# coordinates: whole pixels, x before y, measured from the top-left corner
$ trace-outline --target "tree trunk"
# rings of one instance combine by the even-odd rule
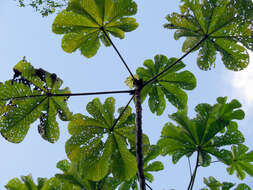
[[[140,186],[140,190],[146,190],[145,179],[143,167],[143,162],[142,145],[142,114],[141,97],[141,89],[137,87],[136,94],[136,131],[136,157],[137,161],[138,175]]]

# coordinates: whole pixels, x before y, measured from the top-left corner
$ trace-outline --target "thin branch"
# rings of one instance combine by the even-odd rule
[[[155,80],[160,76],[166,72],[175,65],[179,62],[185,57],[189,54],[196,48],[204,41],[210,36],[206,35],[197,43],[197,44],[186,53],[172,64],[168,66],[168,67],[158,74],[149,80],[144,83],[142,87],[142,88],[150,83],[151,83]]]
[[[150,186],[146,183],[144,184],[151,190],[153,190],[151,186]]]
[[[213,161],[210,163],[216,163],[221,161],[216,160],[218,161]]]
[[[192,177],[191,175],[191,179],[188,187],[187,190],[192,190],[193,188],[193,187],[195,180],[196,175],[198,167],[199,167],[199,158],[200,154],[199,156],[200,152],[200,150],[198,147],[197,154],[197,158],[194,171]]]
[[[188,162],[190,173],[191,178],[192,176],[192,172],[191,163],[189,157],[186,158],[188,158]]]
[[[22,96],[3,99],[0,99],[0,101],[6,101],[16,99],[23,99],[28,98],[41,97],[45,96],[49,97],[62,96],[69,96],[67,97],[74,96],[80,96],[95,95],[112,94],[116,94],[125,93],[134,94],[135,90],[123,90],[119,91],[109,91],[95,92],[79,93],[72,93],[56,94],[49,94],[51,93],[46,94],[34,95]]]
[[[123,63],[130,74],[134,81],[136,81],[136,80],[130,69],[120,53],[114,44],[111,39],[106,32],[104,28],[105,27],[102,27],[100,28],[106,37],[112,45],[114,49],[117,53]]]
[[[113,131],[114,128],[124,113],[131,102],[135,96],[135,93],[128,102],[126,106],[125,106],[123,110],[118,117],[114,122],[114,123],[110,129],[108,130]]]

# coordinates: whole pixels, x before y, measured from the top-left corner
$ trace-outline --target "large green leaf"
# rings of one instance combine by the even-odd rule
[[[105,33],[109,36],[110,34],[118,38],[123,39],[125,32],[129,32],[135,30],[138,26],[138,24],[134,18],[128,16],[134,15],[137,11],[137,7],[136,3],[132,0],[70,0],[67,9],[58,14],[54,21],[52,28],[53,32],[57,34],[64,34],[62,41],[62,46],[63,50],[69,53],[73,52],[79,49],[84,56],[88,58],[93,57],[97,52],[100,46],[100,39],[106,47],[111,45],[105,34]]]
[[[195,118],[191,119],[187,116],[187,110],[179,110],[175,113],[168,116],[178,124],[166,123],[162,131],[161,138],[158,142],[158,146],[160,146],[162,155],[172,155],[173,162],[176,163],[181,157],[186,156],[190,157],[195,152],[199,152],[199,161],[202,166],[209,166],[211,162],[211,154],[221,161],[223,161],[231,158],[229,151],[225,151],[222,147],[229,145],[239,144],[244,142],[244,138],[241,132],[237,128],[237,123],[232,120],[244,118],[244,111],[237,109],[241,107],[240,103],[236,99],[226,104],[226,98],[221,97],[217,98],[217,103],[212,106],[208,104],[200,104],[196,106],[195,110],[197,114]]]
[[[208,188],[203,188],[200,190],[230,190],[233,186],[234,188],[235,184],[230,182],[224,182],[222,183],[215,179],[215,178],[211,176],[208,178],[204,178],[204,180],[203,180],[207,187]],[[251,188],[247,185],[243,183],[242,184],[238,184],[238,186],[233,189],[235,190],[251,190]]]
[[[41,69],[36,69],[29,63],[24,60],[18,63],[14,68],[15,75],[13,79],[0,84],[0,107],[1,111],[0,124],[0,129],[1,135],[9,141],[14,143],[18,143],[22,141],[28,132],[30,125],[38,119],[40,119],[40,123],[38,127],[39,132],[44,139],[52,143],[58,140],[59,136],[59,128],[56,119],[57,114],[61,120],[66,121],[71,119],[72,115],[67,106],[66,102],[68,98],[63,96],[51,96],[54,94],[61,94],[70,93],[69,88],[61,89],[60,88],[62,84],[62,80],[55,75]]]
[[[98,181],[102,179],[111,172],[119,181],[124,180],[128,180],[136,174],[137,168],[135,156],[128,150],[128,145],[132,146],[135,142],[136,138],[135,133],[135,117],[133,113],[131,113],[131,108],[127,107],[120,119],[116,122],[115,113],[115,102],[114,98],[107,98],[103,105],[97,97],[87,104],[86,108],[90,116],[86,116],[79,114],[74,115],[68,126],[70,135],[72,135],[66,143],[66,152],[70,160],[74,162],[81,162],[81,166],[86,173],[84,177],[89,180]],[[145,139],[143,147],[149,146],[149,141]],[[120,107],[119,114],[124,110]]]
[[[196,84],[196,80],[194,76],[191,72],[187,71],[177,72],[186,66],[181,62],[179,62],[165,73],[153,82],[147,85],[142,89],[141,94],[141,98],[143,102],[148,94],[149,96],[149,102],[148,100],[149,107],[152,113],[157,113],[155,114],[160,115],[165,111],[166,103],[165,98],[174,106],[180,109],[185,108],[187,103],[187,95],[184,90],[191,90],[195,88]],[[156,55],[154,59],[155,59],[155,63],[151,60],[145,60],[144,64],[145,68],[143,67],[139,67],[136,72],[139,78],[143,80],[144,82],[148,81],[155,76],[174,63],[178,59],[174,58],[167,59],[167,57],[163,55]],[[131,87],[131,83],[129,78],[126,82]]]
[[[200,69],[207,70],[215,66],[216,51],[220,53],[224,64],[226,68],[236,71],[244,69],[249,63],[249,55],[245,48],[253,51],[253,33],[252,22],[253,16],[252,12],[253,8],[253,4],[251,0],[216,0],[218,1],[210,0],[183,0],[184,3],[181,8],[181,13],[173,13],[167,16],[168,23],[164,25],[166,28],[173,29],[177,29],[174,36],[176,40],[182,37],[186,37],[182,50],[183,52],[187,52],[200,42],[205,37],[205,41],[192,51],[200,50],[199,51],[197,62]]]

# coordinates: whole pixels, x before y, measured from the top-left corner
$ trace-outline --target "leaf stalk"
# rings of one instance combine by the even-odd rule
[[[46,94],[30,95],[25,96],[11,97],[13,98],[0,99],[0,101],[5,101],[17,99],[23,99],[27,98],[42,97],[46,96],[49,97],[54,97],[58,96],[62,97],[79,96],[96,95],[113,94],[120,94],[124,93],[133,94],[135,93],[135,90],[122,90],[118,91],[107,91],[95,92],[79,93],[71,93],[55,94],[48,93]]]
[[[130,74],[134,81],[136,81],[136,79],[130,69],[120,53],[117,48],[114,44],[111,39],[106,32],[104,28],[105,27],[100,27],[100,29],[104,34],[109,41],[113,47],[115,51],[116,51],[122,62]]]

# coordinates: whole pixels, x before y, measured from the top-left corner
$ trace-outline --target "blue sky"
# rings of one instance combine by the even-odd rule
[[[90,59],[85,58],[78,52],[67,54],[61,48],[61,36],[51,33],[51,26],[55,15],[43,18],[37,13],[30,9],[18,8],[13,0],[0,2],[0,20],[1,24],[0,37],[0,58],[1,62],[0,81],[2,82],[11,78],[13,74],[12,67],[26,55],[27,60],[32,63],[35,68],[42,68],[57,75],[64,80],[63,86],[69,86],[72,92],[83,92],[128,89],[124,82],[129,74],[112,48],[101,47],[96,56]],[[139,24],[139,29],[127,34],[124,40],[113,40],[133,72],[142,65],[145,59],[152,59],[157,54],[163,54],[169,57],[178,57],[182,56],[181,47],[183,40],[176,41],[172,38],[174,32],[164,29],[162,25],[166,22],[165,17],[169,12],[178,11],[179,0],[169,3],[163,0],[149,1],[144,1],[137,0],[138,12],[135,17]],[[228,96],[229,100],[236,98],[243,104],[243,109],[247,110],[245,119],[238,123],[246,138],[246,144],[252,148],[253,122],[253,91],[251,87],[253,82],[253,70],[252,66],[241,72],[236,73],[226,70],[218,57],[215,68],[210,71],[201,71],[196,64],[196,52],[184,59],[187,69],[194,73],[197,79],[197,86],[195,90],[188,93],[189,115],[194,116],[194,107],[199,103],[215,103],[218,96]],[[60,122],[61,133],[60,140],[53,145],[41,139],[37,131],[37,123],[32,125],[24,141],[18,145],[7,142],[4,138],[0,138],[0,190],[12,178],[31,173],[35,179],[39,177],[51,177],[60,170],[56,169],[56,162],[65,158],[64,143],[69,137],[67,130],[67,123]],[[177,165],[173,165],[169,157],[160,157],[159,159],[164,161],[165,170],[155,175],[155,180],[151,185],[155,190],[186,189],[189,182],[189,172],[186,158],[181,159]],[[161,130],[165,123],[170,121],[167,116],[176,111],[169,103],[163,115],[159,117],[151,114],[146,102],[144,103],[143,128],[144,132],[149,135],[152,143],[156,143],[160,135]],[[204,186],[202,181],[203,177],[214,176],[221,180],[239,182],[234,176],[229,176],[226,172],[226,167],[216,162],[209,168],[200,168],[194,189],[199,189]],[[74,97],[70,99],[69,105],[73,113],[87,113],[84,106],[96,96],[92,97]],[[115,95],[117,106],[124,106],[129,100],[129,95]],[[253,187],[252,178],[244,181]],[[108,96],[98,96],[103,100]],[[196,160],[192,157],[192,164]]]

